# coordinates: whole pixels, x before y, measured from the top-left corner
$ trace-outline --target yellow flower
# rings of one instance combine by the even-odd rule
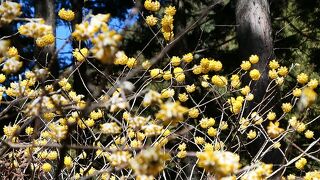
[[[137,60],[134,58],[129,58],[126,64],[129,68],[132,68],[136,66],[137,64]]]
[[[182,102],[184,102],[188,100],[189,99],[187,94],[186,93],[182,93],[181,95],[181,92],[178,96],[178,99]]]
[[[230,79],[231,79],[231,86],[236,89],[240,87],[241,83],[239,75],[235,74],[233,74]]]
[[[71,169],[73,165],[73,162],[71,157],[69,156],[65,156],[64,159],[64,165],[65,165],[67,169]]]
[[[6,80],[6,76],[4,74],[0,74],[0,83],[2,83]]]
[[[164,39],[167,41],[169,41],[173,39],[174,38],[174,34],[171,30],[170,32],[163,32]]]
[[[75,15],[73,11],[71,10],[66,10],[63,8],[59,10],[58,15],[61,19],[68,21],[72,21],[75,17]]]
[[[73,52],[73,55],[77,61],[81,62],[85,60],[88,56],[89,54],[89,50],[86,48],[82,48],[80,51],[77,47]]]
[[[29,127],[26,128],[25,131],[27,135],[29,135],[33,134],[33,128],[29,126]]]
[[[250,74],[251,79],[255,81],[260,79],[261,74],[260,74],[259,70],[255,69],[254,69],[252,70],[251,70],[249,74]]]
[[[224,76],[214,75],[211,80],[213,84],[217,86],[218,87],[223,87],[227,85],[228,84],[227,80]]]
[[[178,148],[181,152],[182,151],[186,149],[186,145],[187,144],[183,143],[179,145]]]
[[[156,79],[157,78],[161,78],[163,74],[163,70],[159,69],[152,69],[151,71],[150,69],[150,74],[151,78]]]
[[[167,15],[174,16],[176,12],[176,8],[173,6],[169,6],[165,8],[165,14]]]
[[[240,65],[241,69],[245,70],[246,71],[250,69],[251,67],[251,63],[248,61],[242,61],[242,64]]]
[[[192,85],[187,85],[186,87],[186,91],[189,93],[191,93],[195,91],[196,87],[193,83]]]
[[[193,59],[193,54],[192,53],[188,53],[184,55],[183,54],[182,60],[187,63],[190,63]]]
[[[120,51],[116,53],[116,55],[114,63],[116,65],[126,65],[128,60],[128,58],[124,52],[122,51]]]
[[[275,120],[276,116],[276,113],[271,111],[267,114],[267,119],[271,121]]]
[[[307,83],[309,78],[307,74],[303,73],[300,73],[297,77],[297,82],[301,84],[306,84]]]
[[[42,166],[42,170],[45,172],[50,172],[52,168],[51,164],[47,163],[44,163]]]
[[[188,113],[189,117],[192,118],[197,118],[199,115],[199,110],[196,108],[191,108]]]
[[[279,125],[279,122],[274,122],[276,123],[270,122],[268,127],[267,128],[267,132],[271,138],[275,138],[279,136],[283,131],[284,133],[284,129],[279,127],[280,123]]]
[[[179,66],[181,62],[181,59],[179,57],[175,56],[174,55],[171,59],[171,64],[174,66]]]
[[[198,137],[198,136],[194,138],[194,142],[197,144],[204,144],[205,143],[205,139],[202,137]]]
[[[311,171],[307,172],[304,178],[304,180],[319,180],[320,178],[320,171],[318,170],[313,170],[315,171]],[[296,179],[291,179],[294,180]]]
[[[221,70],[223,66],[221,62],[219,61],[217,61],[213,60],[209,62],[209,69],[215,71],[216,71],[216,72]]]
[[[247,135],[248,140],[249,139],[253,139],[256,138],[257,133],[255,132],[257,131],[252,130],[251,129]]]
[[[276,79],[278,76],[278,74],[276,70],[274,69],[270,70],[269,70],[268,74],[271,79]]]
[[[295,162],[295,167],[300,170],[302,170],[307,163],[307,160],[304,158],[300,158],[299,160]]]
[[[90,118],[94,120],[96,120],[103,117],[103,112],[99,109],[96,111],[94,111],[90,112]]]
[[[305,137],[309,139],[313,138],[314,134],[314,132],[310,130],[307,130],[305,133]]]
[[[256,55],[252,55],[249,57],[249,61],[253,64],[254,64],[258,63],[259,59],[260,58]]]
[[[275,142],[273,145],[273,146],[275,149],[279,149],[281,147],[281,143],[279,142]]]
[[[179,151],[177,155],[177,157],[181,159],[186,157],[187,155],[187,151],[181,150],[183,151]]]
[[[278,68],[279,68],[279,63],[277,62],[279,61],[273,60],[269,62],[269,68],[274,70]]]
[[[207,132],[210,137],[213,137],[217,135],[217,129],[212,127],[210,127]]]
[[[161,92],[161,98],[168,98],[173,97],[175,93],[174,89],[163,89]]]
[[[50,160],[56,160],[58,156],[57,151],[52,151],[48,153],[47,158]]]
[[[301,133],[302,132],[306,129],[306,125],[302,122],[298,122],[295,128],[296,128],[297,132]]]
[[[173,69],[175,70],[173,71],[175,76],[176,81],[179,82],[183,82],[185,79],[185,75],[182,68],[178,67]]]
[[[202,73],[202,70],[201,66],[197,65],[196,64],[193,68],[193,73],[197,75]]]
[[[158,1],[146,0],[144,4],[144,6],[147,10],[152,11],[158,11],[160,8],[160,3]]]
[[[208,127],[210,127],[214,125],[215,123],[215,119],[213,118],[209,118],[207,122]]]
[[[150,15],[146,17],[146,21],[147,25],[151,26],[155,26],[158,20],[157,18],[152,15]]]
[[[307,84],[309,88],[313,89],[317,88],[318,84],[318,80],[316,79],[312,79],[307,83],[309,84]]]
[[[226,121],[221,121],[219,128],[219,129],[224,130],[226,130],[228,127],[228,125]]]
[[[171,80],[172,76],[171,72],[169,71],[165,71],[163,74],[163,76],[164,80],[168,80],[166,81]]]
[[[283,111],[283,112],[287,113],[291,111],[292,109],[292,105],[289,103],[283,103],[281,107]]]
[[[241,88],[241,94],[244,95],[248,95],[250,92],[250,88],[247,84],[245,87]]]
[[[292,96],[299,97],[300,97],[302,93],[302,90],[299,88],[295,88],[292,93],[294,95]]]
[[[248,96],[247,94],[245,99],[248,101],[252,101],[254,99],[254,95],[251,93],[248,94]]]
[[[48,34],[46,35],[45,35],[36,39],[36,42],[37,46],[42,47],[47,46],[54,43],[55,39],[54,35],[52,34]]]
[[[171,33],[173,29],[173,20],[174,22],[173,16],[167,15],[163,15],[165,16],[161,19],[162,31],[165,32]]]
[[[288,74],[288,68],[284,66],[280,66],[282,67],[279,67],[278,72],[279,75],[284,77],[285,76]]]
[[[9,57],[13,57],[18,55],[18,50],[14,47],[10,47],[7,52],[7,56]]]
[[[198,161],[197,165],[202,168],[209,172],[219,176],[220,177],[222,177],[230,175],[236,172],[240,167],[240,162],[239,164],[240,159],[238,155],[231,152],[225,151],[217,151],[210,150],[202,152],[197,152],[196,156],[198,157]]]

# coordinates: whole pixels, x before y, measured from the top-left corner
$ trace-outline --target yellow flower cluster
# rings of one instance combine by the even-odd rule
[[[241,177],[241,180],[251,180],[256,179],[258,180],[267,179],[267,178],[272,172],[272,164],[258,163],[249,171],[244,174],[245,175]]]
[[[253,139],[256,138],[257,134],[256,131],[252,130],[251,129],[247,135],[248,140],[249,139]]]
[[[160,2],[155,0],[156,1],[151,0],[147,0],[144,2],[144,6],[147,10],[151,11],[155,11],[154,12],[159,10],[160,8]]]
[[[214,75],[211,80],[214,85],[218,87],[225,87],[228,83],[228,81],[226,77],[217,75]]]
[[[21,5],[19,3],[8,1],[4,1],[6,2],[2,2],[0,6],[0,15],[1,13],[0,20],[0,27],[5,24],[7,24],[11,23],[14,19],[22,14],[21,9]]]
[[[35,38],[40,38],[44,36],[49,34],[53,34],[52,27],[48,25],[44,24],[45,23],[44,20],[40,20],[37,22],[32,21],[20,26],[19,29],[18,28],[20,34],[30,37]]]
[[[170,156],[170,155],[159,148],[155,147],[156,148],[149,148],[140,152],[136,157],[130,160],[130,165],[136,175],[141,176],[143,175],[148,176],[152,176],[152,177],[156,175],[163,170],[165,163],[165,161],[169,160]]]
[[[73,11],[71,10],[67,10],[63,8],[59,10],[58,15],[61,19],[68,21],[72,21],[75,17],[75,15]]]
[[[254,69],[252,70],[251,70],[249,74],[252,80],[256,81],[260,79],[261,75],[259,71],[260,70]]]
[[[267,132],[271,138],[275,138],[279,136],[283,131],[284,133],[284,129],[279,127],[280,123],[279,125],[279,122],[274,122],[276,123],[270,122],[268,127],[267,128]]]
[[[241,110],[243,105],[244,99],[242,96],[239,96],[235,98],[233,97],[232,96],[229,100],[228,98],[228,102],[230,105],[230,111],[235,114],[241,113],[240,112]]]
[[[300,158],[299,160],[295,162],[295,167],[300,170],[302,170],[307,163],[307,160],[304,158]]]
[[[146,21],[147,25],[151,26],[155,26],[157,24],[158,20],[157,18],[152,15],[150,15],[146,17]]]
[[[45,35],[36,39],[36,43],[38,47],[43,47],[54,43],[55,42],[55,38],[53,34],[49,34]]]
[[[237,171],[240,167],[239,160],[240,160],[239,156],[231,152],[225,151],[217,151],[207,150],[209,151],[199,152],[197,153],[198,161],[198,166],[205,169],[207,171],[215,174],[221,177],[232,175],[237,172]]]
[[[188,112],[188,109],[180,104],[179,102],[167,102],[165,103],[160,105],[160,111],[156,114],[156,118],[161,120],[164,124],[164,125],[168,125],[168,124],[172,125],[176,125],[178,123],[183,121],[184,119],[184,114]]]
[[[305,131],[306,127],[306,125],[302,122],[298,121],[296,117],[294,116],[289,119],[289,124],[296,130],[298,130],[296,131],[300,133],[304,131]]]
[[[107,157],[108,160],[112,166],[124,166],[128,164],[131,157],[132,156],[130,152],[126,151],[117,151],[113,153],[112,153],[108,156]]]
[[[121,128],[117,123],[113,122],[109,123],[105,123],[100,125],[100,129],[101,133],[106,134],[119,134],[121,132]]]
[[[83,48],[79,50],[77,47],[76,50],[75,48],[73,52],[73,56],[77,61],[81,62],[85,60],[88,56],[89,54],[89,50],[87,48]]]
[[[21,62],[20,59],[18,55],[7,59],[6,59],[2,68],[3,69],[1,70],[7,74],[11,73],[15,73],[18,72],[21,68],[23,64],[22,60]]]
[[[174,26],[173,25],[174,18],[172,17],[174,16],[176,12],[175,7],[171,6],[165,8],[165,14],[161,20],[161,26],[162,26],[161,30],[165,40],[169,41],[173,39],[174,35],[173,30]]]
[[[304,178],[304,180],[313,180],[320,179],[320,171],[319,170],[315,170],[313,171],[307,172]]]

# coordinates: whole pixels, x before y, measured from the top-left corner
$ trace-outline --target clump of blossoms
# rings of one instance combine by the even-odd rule
[[[28,37],[35,38],[37,46],[42,47],[49,45],[54,43],[55,39],[54,34],[53,36],[53,31],[51,26],[45,24],[45,22],[43,19],[39,19],[37,20],[32,20],[29,22],[19,27],[19,33]]]
[[[206,150],[203,152],[199,152],[197,153],[198,161],[198,166],[203,168],[207,171],[213,173],[218,179],[222,177],[234,175],[240,167],[239,160],[240,160],[239,156],[230,152],[216,151]]]
[[[0,27],[5,24],[7,24],[11,23],[14,19],[22,14],[21,9],[21,5],[19,3],[8,1],[4,1],[6,2],[2,2],[0,6]]]

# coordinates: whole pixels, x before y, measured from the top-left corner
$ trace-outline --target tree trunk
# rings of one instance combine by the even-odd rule
[[[88,82],[87,81],[86,71],[87,69],[86,64],[84,61],[75,73],[74,76],[74,87],[76,91],[78,94],[82,94],[86,96],[88,94],[84,83]],[[80,24],[82,22],[82,18],[83,14],[82,13],[82,9],[84,6],[84,1],[75,0],[71,0],[71,3],[73,12],[75,12],[75,18],[73,22],[72,20],[72,29],[74,32],[75,26],[76,24]],[[73,40],[72,43],[72,45],[73,49],[78,48],[80,49],[78,41]],[[81,48],[83,48],[85,47],[85,43],[81,43]],[[74,62],[78,62],[77,61],[74,57]],[[82,77],[82,81],[81,79]]]
[[[237,33],[241,58],[248,59],[250,55],[254,54],[258,55],[260,59],[258,63],[252,66],[261,72],[261,77],[259,81],[253,83],[251,87],[255,98],[253,102],[249,104],[248,112],[255,106],[260,103],[266,94],[266,90],[269,83],[268,72],[268,65],[269,61],[275,58],[273,47],[272,28],[271,26],[269,5],[267,0],[238,0],[236,6],[236,21],[238,26],[237,29]],[[283,157],[278,150],[265,154],[267,155],[262,160],[268,163],[279,164],[283,162]],[[259,136],[256,141],[249,145],[249,149],[254,156],[259,149],[266,140],[263,136]],[[276,101],[276,96],[272,96],[272,97],[266,101]],[[270,106],[274,104],[271,102]]]
[[[55,43],[53,44],[45,47],[40,49],[41,48],[36,48],[35,52],[36,56],[35,56],[42,67],[47,67],[52,75],[57,78],[59,74],[59,66],[55,52],[56,48],[56,44]],[[56,33],[56,21],[55,8],[55,4],[54,0],[35,0],[35,7],[36,17],[38,18],[42,18],[44,19],[46,24],[52,26],[53,35],[57,34]]]

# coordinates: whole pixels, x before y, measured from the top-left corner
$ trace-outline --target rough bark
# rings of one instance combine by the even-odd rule
[[[253,83],[251,87],[255,98],[253,102],[249,106],[248,111],[249,111],[260,102],[261,102],[266,94],[266,90],[269,83],[268,74],[268,65],[269,61],[275,58],[273,47],[272,29],[271,25],[269,4],[267,0],[238,0],[236,6],[236,11],[237,33],[241,58],[246,59],[253,54],[257,54],[260,59],[258,63],[252,66],[261,72],[261,79],[258,81]],[[268,163],[279,164],[283,161],[283,157],[279,151],[272,151],[267,153],[263,160]],[[259,138],[249,146],[250,154],[255,155],[262,145],[266,140],[263,136],[259,136]],[[266,101],[276,101],[276,96],[272,96],[272,97]],[[270,102],[270,106],[275,104],[271,103]]]
[[[49,68],[49,70],[54,77],[58,77],[59,73],[59,65],[56,56],[55,52],[56,48],[56,44],[54,42],[54,44],[47,46],[43,48],[36,48],[35,52],[35,56],[40,64],[40,66]],[[54,0],[35,0],[35,13],[37,18],[42,18],[44,19],[46,24],[52,26],[52,30],[54,35],[56,34],[56,19],[55,8],[55,4]]]

